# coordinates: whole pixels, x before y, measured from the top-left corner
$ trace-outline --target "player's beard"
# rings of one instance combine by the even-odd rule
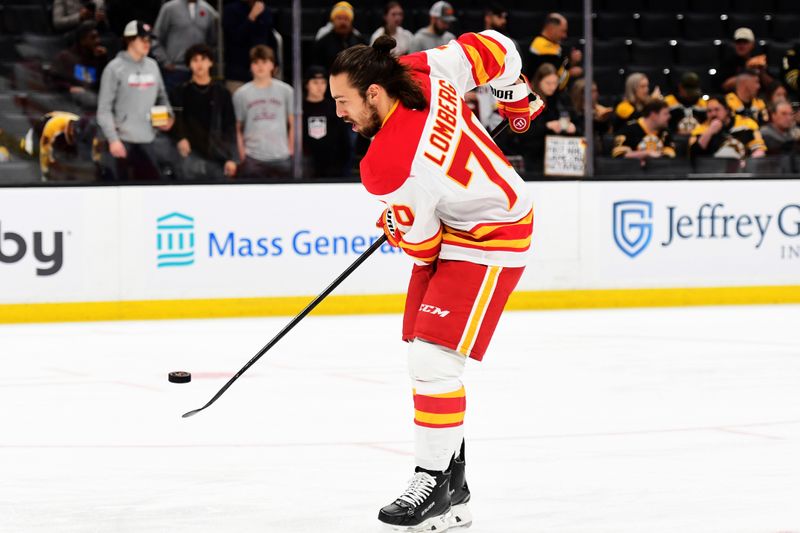
[[[376,106],[366,102],[366,108],[364,122],[363,126],[359,125],[358,129],[358,133],[369,140],[377,134],[381,127],[381,121],[378,114]]]

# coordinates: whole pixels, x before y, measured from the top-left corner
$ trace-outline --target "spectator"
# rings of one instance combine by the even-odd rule
[[[252,178],[273,178],[284,179],[290,177],[291,166],[290,159],[293,152],[293,87],[272,77],[275,66],[274,51],[265,45],[257,45],[250,52],[253,80],[243,85],[233,96],[233,103],[236,116],[237,144],[241,163],[237,171],[237,177]]]
[[[531,80],[531,89],[545,101],[546,106],[537,119],[535,124],[525,133],[511,136],[509,148],[511,152],[523,155],[526,170],[538,173],[542,172],[544,159],[546,135],[568,135],[575,134],[577,130],[575,125],[570,121],[568,109],[561,103],[558,88],[559,77],[556,68],[552,65],[548,63],[541,65]]]
[[[599,91],[596,83],[592,83],[593,124],[594,134],[600,136],[610,132],[611,120],[613,113],[613,109],[609,107],[604,106],[599,103]],[[578,135],[584,135],[584,99],[585,79],[578,79],[571,87],[569,93],[574,115],[572,122],[576,125]]]
[[[676,154],[674,145],[668,130],[670,119],[670,112],[668,104],[662,99],[651,99],[643,106],[640,118],[631,122],[620,132],[615,136],[612,157],[636,158],[643,162],[649,158],[658,158],[662,157],[674,158]]]
[[[494,30],[504,34],[506,33],[507,25],[508,12],[506,8],[500,4],[496,3],[490,3],[484,10],[484,30]]]
[[[75,42],[73,46],[60,52],[56,57],[52,67],[52,72],[57,88],[69,93],[72,97],[81,107],[93,110],[97,109],[97,93],[102,72],[108,62],[108,56],[106,48],[100,44],[100,36],[95,22],[87,20],[80,24],[75,34]]]
[[[800,44],[796,45],[787,51],[782,60],[781,79],[789,91],[789,100],[792,102],[800,102],[800,87],[798,84],[798,75],[800,72]]]
[[[326,35],[331,32],[334,26],[333,22],[329,19],[327,23],[318,29],[315,35],[315,41],[319,40]],[[346,8],[353,9],[352,5],[345,1],[344,2],[340,2],[335,5],[334,10],[338,4],[342,4],[342,7]],[[362,33],[354,27],[352,32],[357,36],[361,37]]]
[[[652,98],[661,98],[661,93],[657,86],[651,94],[649,86],[649,80],[645,74],[636,72],[629,75],[625,82],[625,91],[623,100],[615,107],[614,128],[615,131],[620,131],[628,122],[639,118],[644,105]]]
[[[767,58],[764,52],[756,49],[755,37],[754,32],[749,28],[744,27],[736,29],[734,33],[734,48],[728,50],[723,58],[719,72],[722,82],[721,87],[724,92],[732,91],[736,84],[737,75],[748,69],[754,70],[763,86],[769,86],[773,80],[767,70]]]
[[[727,94],[726,99],[729,108],[735,113],[754,120],[760,124],[765,124],[768,120],[766,105],[762,99],[758,98],[760,87],[759,77],[757,72],[753,70],[745,70],[736,76],[735,91]]]
[[[114,158],[106,165],[115,180],[138,179],[158,179],[160,175],[158,168],[158,159],[153,145],[155,138],[155,127],[164,131],[170,130],[173,122],[172,113],[162,78],[156,61],[146,56],[150,50],[150,26],[140,21],[131,21],[126,27],[123,34],[125,48],[107,66],[102,75],[98,100],[97,121],[108,143],[109,154]]]
[[[581,66],[582,58],[582,52],[578,49],[572,49],[569,54],[565,54],[561,44],[568,36],[568,23],[566,18],[558,13],[550,13],[546,17],[540,34],[533,39],[529,48],[527,72],[535,73],[541,64],[548,63],[556,68],[559,78],[559,90],[564,90],[571,79],[576,79],[584,74]]]
[[[223,23],[225,70],[224,74],[228,90],[232,94],[245,83],[252,80],[249,54],[251,49],[257,45],[267,45],[273,50],[277,50],[277,43],[273,30],[273,24],[270,10],[266,9],[264,0],[235,0],[225,5],[223,12]]]
[[[315,42],[313,52],[314,64],[329,68],[337,54],[341,51],[357,44],[367,44],[362,35],[355,32],[353,26],[354,14],[353,7],[347,2],[337,2],[331,11],[330,17],[333,29]]]
[[[211,73],[214,61],[212,49],[204,44],[197,44],[190,47],[185,54],[187,64],[191,72],[191,80],[181,85],[173,91],[171,101],[177,112],[173,134],[177,140],[177,149],[182,159],[182,176],[188,178],[211,178],[216,179],[223,175],[233,177],[236,173],[236,123],[231,96],[221,82],[211,80]]]
[[[409,51],[413,37],[413,34],[408,30],[403,28],[404,12],[402,7],[399,2],[391,1],[385,4],[383,18],[384,24],[373,33],[370,39],[370,45],[381,35],[385,34],[394,38],[397,43],[396,47],[391,51],[394,56],[398,57],[405,54]]]
[[[429,25],[418,30],[414,36],[409,52],[415,52],[435,48],[446,44],[450,41],[455,39],[454,34],[448,31],[451,25],[456,19],[452,5],[444,1],[437,1],[431,7],[429,11]]]
[[[26,138],[24,149],[31,155],[38,155],[42,178],[47,181],[82,180],[96,180],[96,170],[92,155],[94,132],[88,119],[82,119],[71,112],[53,111],[44,115],[38,122]]]
[[[789,97],[788,91],[779,81],[774,81],[771,85],[766,88],[765,95],[765,100],[768,108],[770,104],[773,104],[784,101],[789,102]]]
[[[53,26],[56,31],[63,32],[71,31],[79,26],[82,22],[93,21],[98,24],[104,24],[106,21],[105,4],[104,0],[54,0],[52,7],[52,14]]]
[[[311,66],[305,74],[306,95],[303,104],[303,149],[307,178],[322,178],[343,177],[347,174],[345,169],[348,159],[350,147],[348,136],[350,131],[346,123],[337,117],[335,103],[327,94],[327,76],[324,68],[317,66]]]
[[[689,135],[698,125],[706,120],[706,102],[702,97],[702,93],[699,76],[693,72],[685,72],[682,76],[678,88],[677,95],[669,94],[664,98],[669,108],[670,116],[669,130],[674,135]]]
[[[780,101],[770,105],[770,122],[760,129],[768,154],[792,154],[797,152],[797,144],[800,139],[800,129],[795,123],[793,110],[791,104],[785,101]]]
[[[161,8],[153,29],[157,42],[153,49],[153,55],[164,70],[167,89],[171,90],[178,85],[188,80],[191,75],[185,64],[185,52],[192,45],[202,43],[212,46],[216,45],[216,28],[218,13],[204,0],[168,0]]]
[[[766,147],[760,133],[757,123],[751,119],[735,114],[728,108],[725,98],[721,96],[712,96],[707,102],[707,120],[694,130],[689,141],[691,157],[706,156],[711,156],[723,158],[737,158],[742,160],[749,156],[755,158],[764,156]]]

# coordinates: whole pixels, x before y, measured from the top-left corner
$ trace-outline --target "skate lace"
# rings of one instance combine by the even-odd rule
[[[423,472],[417,472],[414,477],[409,481],[409,486],[406,490],[398,499],[415,506],[419,506],[432,492],[436,485],[436,481],[430,474]]]

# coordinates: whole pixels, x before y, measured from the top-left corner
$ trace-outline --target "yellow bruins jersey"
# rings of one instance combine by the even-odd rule
[[[681,101],[677,96],[670,94],[665,97],[664,101],[669,106],[670,116],[669,131],[675,134],[684,135],[690,135],[695,128],[706,120],[707,114],[707,102],[702,98],[698,98],[696,102],[689,104]]]
[[[534,37],[529,47],[528,76],[532,78],[540,66],[545,63],[549,63],[556,68],[559,79],[559,90],[563,90],[569,82],[568,57],[566,57],[560,44],[552,41],[541,35]]]
[[[50,165],[54,162],[53,149],[56,143],[60,141],[66,142],[66,133],[70,122],[80,120],[80,117],[72,113],[59,111],[54,111],[47,114],[43,117],[43,123],[42,132],[39,138],[39,151],[40,169],[43,176],[47,177],[49,172]]]
[[[766,124],[769,120],[765,102],[758,97],[754,97],[751,102],[746,104],[737,96],[735,92],[731,92],[726,95],[726,101],[732,112],[738,115],[754,120],[760,125]]]
[[[708,122],[701,124],[693,131],[689,142],[691,155],[726,157],[736,157],[743,159],[757,150],[766,150],[766,145],[763,140],[757,123],[752,119],[733,114],[733,119],[728,127],[724,128],[713,136],[704,150],[697,142],[698,138],[710,127]]]
[[[673,142],[668,130],[655,131],[649,130],[643,118],[630,123],[623,129],[621,133],[615,136],[612,152],[612,157],[624,157],[628,152],[644,150],[658,152],[667,157],[674,158],[676,154]]]

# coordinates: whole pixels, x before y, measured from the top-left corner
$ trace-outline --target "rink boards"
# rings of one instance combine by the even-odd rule
[[[20,188],[0,189],[0,322],[295,314],[344,269],[380,234],[373,224],[382,208],[357,184]],[[793,180],[733,181],[585,182],[529,182],[535,205],[533,254],[510,306],[517,309],[741,303],[800,302],[800,182]],[[324,313],[396,312],[402,308],[411,261],[386,245],[355,272],[317,311]]]

